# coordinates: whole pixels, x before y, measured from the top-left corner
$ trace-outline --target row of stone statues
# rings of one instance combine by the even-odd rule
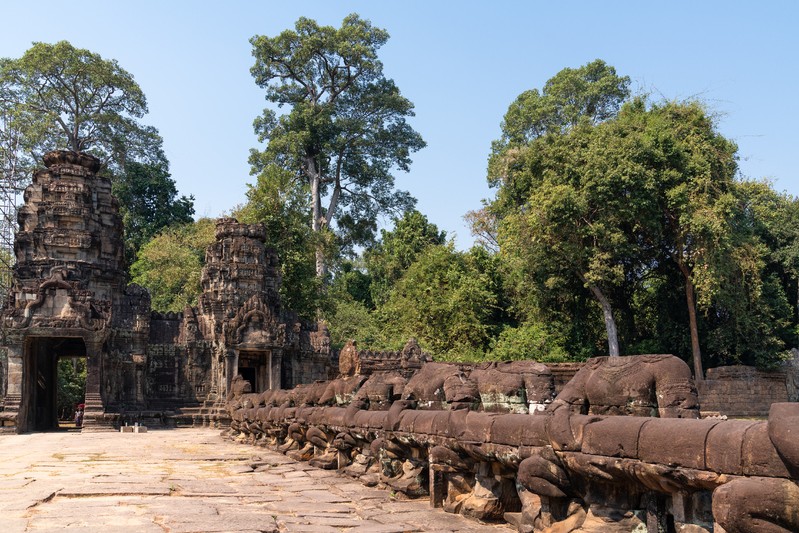
[[[335,380],[252,394],[247,381],[235,379],[227,404],[232,420],[229,434],[238,440],[270,447],[321,468],[338,469],[371,485],[381,484],[412,497],[429,496],[432,505],[482,520],[506,520],[525,532],[607,532],[782,532],[799,531],[799,404],[773,404],[768,421],[699,419],[698,401],[688,365],[669,354],[591,359],[556,396],[549,368],[530,361],[465,365],[426,362],[411,374],[399,370],[343,375]]]

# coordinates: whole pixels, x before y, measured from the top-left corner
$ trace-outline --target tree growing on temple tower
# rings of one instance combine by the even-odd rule
[[[162,150],[163,141],[156,128],[143,124],[139,121],[148,111],[146,97],[133,76],[112,59],[108,60],[88,50],[76,48],[65,40],[54,44],[36,43],[18,59],[0,58],[0,155],[4,178],[24,183],[47,151],[62,149],[90,153],[104,162],[103,172],[111,177],[124,216],[126,249],[129,261],[133,261],[139,248],[165,226],[192,222],[193,197],[178,196],[174,181],[167,172],[169,164]]]
[[[121,171],[127,161],[154,162],[163,159],[162,139],[154,127],[141,124],[138,120],[148,112],[146,97],[134,78],[114,60],[107,60],[89,50],[76,48],[65,40],[54,44],[36,43],[18,59],[0,58],[0,106],[9,120],[9,126],[20,133],[21,140],[19,148],[30,166],[37,164],[43,154],[51,150],[64,149],[89,153],[98,157],[115,173]]]

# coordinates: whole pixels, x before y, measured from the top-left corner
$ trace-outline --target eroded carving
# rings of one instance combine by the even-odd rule
[[[799,404],[774,404],[769,421],[696,419],[697,402],[691,378],[677,358],[662,355],[624,358],[608,372],[597,372],[604,362],[596,360],[545,409],[523,412],[521,387],[527,396],[526,373],[539,385],[548,373],[532,364],[519,366],[513,378],[485,387],[496,368],[489,364],[476,366],[427,363],[397,392],[404,378],[399,372],[375,372],[367,379],[353,375],[327,385],[330,390],[361,381],[360,389],[333,403],[318,394],[284,392],[281,407],[264,407],[243,416],[230,432],[255,444],[279,447],[290,444],[292,457],[311,460],[317,467],[338,468],[370,485],[380,483],[412,496],[428,496],[435,506],[484,520],[506,519],[522,531],[654,531],[711,532],[717,523],[728,531],[797,531],[797,477]],[[257,433],[246,433],[247,416],[257,417]],[[607,414],[629,411],[646,416]]]

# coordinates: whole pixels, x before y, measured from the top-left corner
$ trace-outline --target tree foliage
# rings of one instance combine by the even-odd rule
[[[371,301],[375,303],[384,303],[391,289],[427,247],[435,245],[443,245],[446,241],[446,232],[440,231],[435,224],[430,223],[426,216],[416,210],[410,210],[401,218],[395,219],[394,228],[390,231],[382,230],[382,238],[377,244],[365,252],[365,263],[371,278],[370,289]]]
[[[148,112],[145,95],[130,73],[126,71],[114,60],[107,60],[88,50],[75,48],[66,40],[54,44],[36,43],[19,59],[0,58],[0,113],[5,119],[6,138],[14,133],[18,142],[14,154],[27,172],[37,164],[43,154],[54,149],[65,149],[87,152],[97,156],[108,165],[114,174],[118,173],[128,161],[155,162],[163,159],[162,140],[155,127],[142,125],[138,120]]]
[[[266,90],[266,99],[271,103],[291,108],[288,112],[279,116],[269,107],[253,124],[260,141],[269,141],[264,151],[252,150],[250,159],[253,173],[271,175],[270,167],[275,165],[292,173],[293,178],[302,181],[311,206],[309,226],[314,233],[322,233],[336,229],[344,243],[369,243],[375,233],[377,215],[392,211],[403,211],[415,203],[408,193],[394,189],[394,169],[407,171],[411,163],[410,154],[424,147],[423,139],[405,120],[413,115],[413,104],[402,95],[392,80],[385,77],[376,52],[388,39],[388,33],[354,14],[346,17],[339,29],[319,25],[313,20],[301,17],[293,30],[286,30],[276,37],[256,36],[251,39],[255,64],[251,71],[257,84]],[[317,241],[316,258],[317,276],[324,277],[328,268],[323,245]]]
[[[132,281],[148,289],[153,309],[162,312],[172,311],[177,312],[183,311],[186,306],[195,306],[201,290],[200,280],[206,249],[215,240],[215,224],[213,220],[205,218],[192,223],[162,231],[140,249],[138,258],[131,267]]]
[[[60,358],[57,362],[57,412],[60,420],[72,420],[74,416],[77,406],[85,402],[85,394],[87,370],[86,367],[86,358]]]
[[[502,360],[534,360],[540,362],[563,362],[568,360],[569,356],[563,344],[563,339],[556,335],[552,335],[541,323],[531,322],[514,327],[510,326],[503,329],[497,337],[488,355],[491,359]]]
[[[641,192],[629,186],[629,180],[608,168],[598,125],[612,118],[628,94],[629,78],[617,76],[615,70],[599,59],[578,69],[564,69],[547,82],[542,93],[535,90],[525,92],[510,106],[502,124],[503,137],[493,143],[493,153],[489,163],[489,182],[500,188],[500,194],[489,212],[471,217],[484,226],[491,227],[491,213],[502,217],[506,245],[524,255],[532,268],[545,268],[549,270],[548,284],[556,283],[560,271],[577,277],[596,299],[602,310],[607,332],[609,354],[619,355],[617,328],[608,292],[619,285],[625,277],[625,261],[637,252],[624,227],[630,206],[629,195]],[[616,194],[621,189],[628,194]]]
[[[378,311],[390,344],[399,346],[410,337],[416,337],[422,345],[433,354],[445,358],[451,357],[472,358],[479,357],[487,347],[492,334],[490,320],[492,310],[496,304],[496,296],[489,291],[490,283],[485,274],[481,272],[472,255],[456,252],[451,244],[428,246],[410,266],[393,288],[386,302]]]
[[[236,218],[245,223],[263,223],[266,230],[266,243],[275,249],[280,260],[282,281],[280,293],[283,306],[296,312],[306,318],[314,318],[319,310],[326,307],[325,295],[321,290],[321,279],[317,278],[315,270],[315,251],[320,247],[328,257],[331,245],[324,234],[314,234],[307,224],[307,185],[294,180],[291,172],[277,165],[269,165],[259,175],[256,184],[248,186],[247,203],[235,212]]]
[[[496,238],[511,310],[521,322],[504,335],[534,338],[553,338],[556,346],[564,346],[572,357],[597,351],[597,324],[604,318],[609,340],[616,331],[621,352],[675,352],[694,359],[697,377],[702,377],[702,344],[708,352],[704,358],[713,364],[744,363],[767,367],[778,362],[785,347],[795,342],[796,298],[788,288],[795,287],[795,232],[787,230],[794,216],[792,199],[777,194],[766,185],[741,182],[737,176],[737,146],[718,132],[714,118],[698,102],[667,102],[652,104],[640,97],[624,102],[628,79],[617,77],[614,70],[599,61],[577,70],[566,69],[553,78],[542,93],[527,91],[511,106],[503,124],[503,137],[494,143],[488,174],[489,183],[498,189],[495,198],[471,217],[476,229]],[[591,65],[604,75],[590,77],[597,85],[578,83]],[[586,294],[592,294],[603,312],[587,307]],[[567,98],[559,87],[576,88]]]
[[[340,346],[349,339],[358,341],[361,346],[382,349],[400,349],[411,336],[416,338],[427,351],[443,358],[479,359],[508,319],[502,294],[502,279],[495,256],[478,247],[466,252],[456,251],[452,242],[445,241],[445,234],[418,211],[409,211],[402,218],[394,220],[394,228],[383,231],[379,243],[362,253],[364,258],[339,265],[329,292],[331,308],[326,315],[334,345]]]
[[[129,259],[134,260],[139,249],[165,227],[192,223],[194,211],[193,197],[182,196],[178,198],[175,183],[168,171],[168,164],[164,161],[146,164],[130,161],[125,166],[124,171],[113,184],[113,191],[120,203],[120,211],[124,222],[126,251]]]
[[[614,117],[622,104],[629,96],[629,77],[619,77],[613,67],[598,59],[577,69],[565,68],[547,81],[541,92],[536,89],[525,91],[510,105],[501,125],[502,137],[492,144],[492,154],[495,158],[510,148],[522,146],[547,133],[563,133],[583,122],[594,125]],[[489,180],[499,178],[490,165]]]

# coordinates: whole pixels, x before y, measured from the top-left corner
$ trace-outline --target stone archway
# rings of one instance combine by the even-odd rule
[[[58,374],[57,368],[59,359],[67,357],[87,357],[87,349],[83,337],[41,337],[33,336],[26,339],[23,358],[22,411],[28,413],[25,431],[51,431],[59,428],[57,406]]]

